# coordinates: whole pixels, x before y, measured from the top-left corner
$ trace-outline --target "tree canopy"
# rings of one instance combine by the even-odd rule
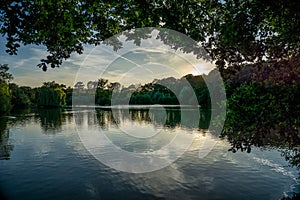
[[[11,107],[10,101],[12,96],[11,91],[8,85],[9,81],[10,81],[13,79],[12,74],[11,75],[8,71],[9,69],[7,65],[0,65],[0,115],[8,111]]]
[[[41,60],[38,66],[47,71],[47,66],[59,67],[63,60],[69,58],[73,52],[82,53],[86,44],[99,45],[111,36],[126,30],[145,27],[168,28],[185,34],[201,44],[208,52],[217,65],[222,68],[227,64],[247,62],[258,62],[264,59],[270,60],[285,59],[292,57],[299,56],[300,4],[298,0],[280,0],[276,1],[262,0],[181,0],[177,1],[169,0],[148,0],[136,1],[112,0],[108,1],[48,0],[33,1],[29,0],[2,0],[0,6],[0,33],[7,38],[6,51],[10,54],[16,54],[20,45],[36,44],[46,46],[49,55]],[[132,40],[138,45],[145,35],[141,35],[137,30],[132,32],[126,32],[127,39]],[[170,45],[175,43],[165,30],[161,29],[159,36],[163,42]],[[186,52],[194,51],[195,55],[200,53],[193,49],[184,47],[180,42],[173,48],[180,49]],[[114,45],[115,50],[122,47],[122,43],[118,40],[109,44]]]
[[[51,82],[45,82],[42,87],[38,88],[37,93],[37,105],[43,107],[61,107],[65,105],[66,103],[66,95],[64,91],[63,90],[62,85],[59,84],[53,81]]]

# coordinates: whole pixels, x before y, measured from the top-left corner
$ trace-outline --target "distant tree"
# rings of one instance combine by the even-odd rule
[[[47,83],[42,86],[43,87],[38,88],[37,93],[37,102],[38,106],[45,107],[60,107],[65,106],[66,102],[66,95],[65,93],[59,84],[57,84],[54,82],[50,82],[50,84]]]
[[[147,93],[138,93],[134,95],[133,95],[130,100],[130,104],[146,105],[150,105],[154,103],[153,102],[151,98],[151,94]]]
[[[105,89],[106,86],[108,82],[108,80],[101,78],[99,80],[98,78],[97,84],[97,88],[101,89]]]
[[[64,84],[60,84],[60,88],[64,90],[68,87]]]
[[[9,88],[8,84],[7,84],[4,82],[0,81],[0,115],[5,113],[6,112],[10,110],[11,106],[11,96],[12,98],[11,90]]]
[[[127,89],[131,91],[133,91],[137,89],[136,85],[132,84],[128,86]]]
[[[73,92],[73,88],[71,88],[70,86],[62,90],[65,92],[66,96],[66,104],[68,105],[72,105],[72,98]]]
[[[121,84],[117,82],[112,82],[114,83],[109,83],[107,87],[108,87],[109,90],[114,91],[112,90],[116,91],[120,91],[121,87]]]
[[[97,81],[89,81],[87,84],[87,89],[89,90],[93,90],[93,89],[97,88]]]
[[[169,78],[165,78],[157,81],[156,84],[153,84],[162,88],[160,89],[164,89],[175,90],[175,89],[174,85],[175,86],[177,82],[177,79],[173,77],[167,77]]]
[[[179,94],[179,99],[182,101],[180,102],[187,105],[191,104],[191,101],[190,100],[192,99],[193,95],[194,92],[192,88],[190,87],[185,86],[185,87],[182,88]]]
[[[14,108],[22,108],[30,106],[31,102],[29,97],[28,94],[28,90],[26,91],[25,89],[29,89],[25,87],[20,87],[14,83],[10,83],[9,86],[10,89],[12,93],[11,103]]]
[[[44,86],[48,88],[53,88],[53,89],[57,88],[61,88],[61,85],[60,84],[55,82],[56,81],[52,81],[50,82],[44,82],[43,85]]]
[[[73,94],[71,95],[76,96],[80,95],[79,96],[85,93],[84,90],[85,84],[81,81],[79,81],[74,85],[73,90]]]
[[[105,106],[111,105],[111,99],[112,91],[111,91],[107,89],[106,90],[102,89],[97,89],[96,92],[96,96],[95,98],[96,104],[100,105]]]
[[[83,82],[81,81],[77,82],[74,86],[74,89],[79,90],[83,90],[85,86]]]
[[[36,102],[36,89],[34,88],[32,88],[28,86],[20,86],[19,88],[23,91],[26,96],[27,94],[27,96],[32,104],[35,104]]]
[[[107,87],[111,87],[114,85],[108,84],[108,79],[106,79],[101,78],[97,80],[97,87],[96,91],[95,100],[96,104],[104,106],[111,105],[111,101],[112,89],[114,88],[109,88]]]
[[[0,65],[0,115],[10,110],[11,106],[11,98],[12,96],[11,91],[8,85],[9,82],[13,79],[12,75],[8,72],[9,68],[8,65],[4,64],[5,65]]]

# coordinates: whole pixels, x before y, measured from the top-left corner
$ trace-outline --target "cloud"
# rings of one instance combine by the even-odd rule
[[[125,85],[136,84],[135,80],[142,84],[153,80],[172,76],[179,78],[189,73],[196,74],[208,73],[214,66],[210,63],[197,59],[193,54],[185,54],[178,50],[176,51],[165,45],[159,40],[152,39],[142,40],[141,46],[137,46],[131,41],[124,41],[123,48],[117,51],[113,51],[112,47],[104,45],[96,46],[86,45],[84,53],[80,55],[75,53],[67,60],[63,64],[60,68],[49,68],[46,73],[37,67],[41,59],[45,58],[48,54],[45,47],[32,45],[24,46],[19,49],[17,56],[10,56],[4,52],[4,46],[5,40],[2,36],[0,42],[0,64],[8,64],[10,68],[10,72],[14,77],[14,82],[20,85],[39,86],[44,82],[55,80],[57,82],[72,86],[78,81],[82,81],[86,83],[90,80],[96,80],[99,78],[105,78],[113,82],[118,81]]]

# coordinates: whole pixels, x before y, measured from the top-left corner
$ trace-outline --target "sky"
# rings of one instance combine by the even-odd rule
[[[125,86],[132,84],[142,84],[150,82],[154,79],[158,79],[172,77],[179,78],[187,74],[206,74],[215,67],[212,63],[196,58],[194,55],[172,50],[169,46],[164,45],[160,40],[155,39],[155,37],[142,41],[140,46],[135,45],[121,36],[123,43],[123,48],[117,51],[113,51],[112,47],[104,45],[94,46],[92,45],[84,47],[84,53],[80,55],[75,53],[67,60],[58,68],[51,68],[50,66],[46,72],[37,67],[41,59],[45,58],[48,54],[46,47],[42,46],[29,45],[20,47],[17,55],[10,55],[5,52],[5,43],[6,41],[4,37],[0,37],[0,64],[8,64],[10,73],[14,76],[13,82],[19,85],[35,87],[41,86],[43,82],[54,81],[70,86],[74,86],[76,82],[81,81],[86,83],[91,80],[93,81],[99,78],[103,78],[107,79],[111,82],[119,82]]]

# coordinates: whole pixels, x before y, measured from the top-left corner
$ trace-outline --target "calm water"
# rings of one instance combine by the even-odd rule
[[[150,111],[146,108],[131,109],[127,114],[123,109],[115,109],[115,116],[110,109],[96,109],[64,110],[40,110],[35,112],[15,113],[11,116],[0,118],[0,184],[1,198],[10,199],[26,199],[30,200],[41,199],[172,199],[279,199],[285,194],[297,191],[300,187],[297,180],[297,171],[289,167],[287,163],[277,150],[266,150],[254,149],[250,154],[238,152],[232,153],[227,151],[230,145],[225,140],[215,139],[218,141],[210,153],[205,158],[199,158],[199,144],[207,138],[214,138],[206,130],[209,123],[209,113],[201,112],[201,119],[198,126],[182,125],[181,113],[179,109],[168,109],[164,116]],[[172,164],[157,171],[137,174],[118,171],[107,166],[98,161],[86,148],[81,141],[82,137],[93,140],[93,135],[88,131],[78,134],[78,130],[93,130],[101,130],[114,144],[129,152],[141,152],[154,151],[163,147],[173,138],[175,133],[194,136],[194,141],[190,148],[177,160]],[[121,162],[104,146],[98,148],[104,154],[111,157],[111,162],[116,163]],[[153,132],[160,132],[150,137],[145,137]],[[133,135],[124,134],[124,132],[132,133]],[[187,121],[192,120],[187,117]]]

